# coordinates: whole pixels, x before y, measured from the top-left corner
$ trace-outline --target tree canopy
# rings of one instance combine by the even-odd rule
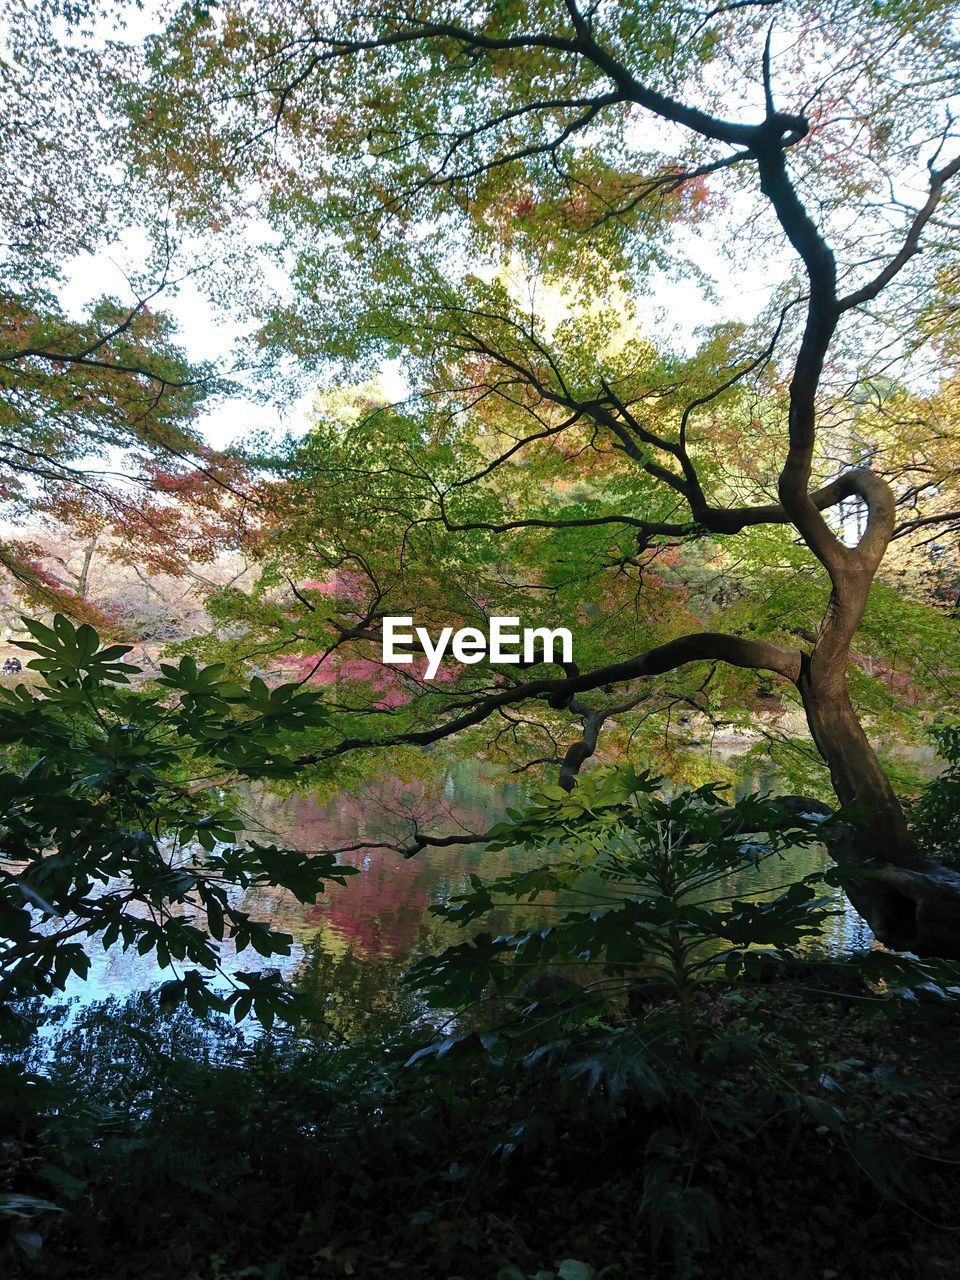
[[[90,604],[65,587],[45,567],[36,534],[42,523],[91,536],[106,531],[122,534],[113,549],[154,568],[172,568],[189,556],[203,561],[234,524],[223,499],[242,484],[237,466],[213,452],[197,430],[198,416],[226,387],[223,371],[191,361],[177,341],[174,323],[162,309],[190,269],[183,266],[163,189],[138,177],[129,161],[120,86],[137,65],[134,45],[107,34],[130,6],[15,3],[7,7],[0,75],[4,144],[0,157],[0,217],[4,230],[0,260],[0,515],[6,528],[0,537],[0,561],[27,599],[43,607],[91,614]],[[96,296],[82,309],[64,303],[65,287],[78,263],[105,262],[135,240],[124,296]]]
[[[178,249],[248,328],[246,354],[274,386],[307,375],[325,388],[307,436],[251,449],[246,463],[256,473],[258,586],[214,593],[209,604],[219,632],[197,648],[232,663],[284,654],[328,688],[329,723],[300,767],[455,739],[460,750],[489,752],[518,769],[552,770],[566,788],[597,749],[622,754],[692,714],[749,723],[788,743],[808,785],[820,759],[864,851],[896,869],[899,884],[866,908],[880,936],[924,942],[945,928],[927,891],[926,860],[866,730],[916,733],[900,693],[933,709],[956,676],[957,636],[949,615],[960,507],[956,486],[957,23],[952,4],[738,3],[699,10],[672,4],[322,4],[229,2],[177,5],[140,40],[114,39],[95,54],[133,190],[161,190]],[[575,630],[574,663],[541,669],[449,664],[429,683],[421,665],[383,667],[381,622],[387,615],[413,615],[425,625],[483,625],[492,614]],[[375,382],[388,359],[400,370],[408,393],[390,399]],[[799,751],[796,712],[804,717],[815,752]],[[923,651],[897,670],[907,632]]]

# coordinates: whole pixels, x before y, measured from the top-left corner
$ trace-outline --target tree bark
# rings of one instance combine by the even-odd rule
[[[851,821],[827,847],[839,865],[861,864],[869,874],[845,886],[849,898],[882,944],[921,955],[960,959],[960,873],[929,861],[913,840],[904,811],[851,702],[847,681],[851,643],[863,616],[870,586],[887,546],[893,526],[893,496],[885,482],[865,471],[857,477],[857,489],[868,505],[867,527],[857,547],[843,549],[843,558],[829,567],[834,588],[812,651],[802,659],[797,685],[814,743],[828,767],[838,801],[849,810]]]
[[[798,686],[815,746],[827,765],[838,800],[851,811],[851,823],[844,827],[842,837],[828,843],[828,850],[839,865],[861,864],[869,874],[844,886],[848,897],[880,942],[896,950],[913,951],[916,955],[960,959],[960,873],[929,861],[911,838],[904,811],[851,703],[846,680],[846,661],[829,649],[819,652],[819,644],[804,662]]]

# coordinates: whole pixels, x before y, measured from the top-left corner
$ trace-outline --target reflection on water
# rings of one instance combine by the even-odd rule
[[[393,849],[367,847],[339,855],[341,861],[361,869],[342,886],[332,884],[316,905],[302,904],[281,890],[257,889],[243,896],[241,908],[291,934],[296,942],[291,957],[262,961],[249,950],[236,957],[223,947],[225,970],[282,965],[283,972],[322,1003],[331,1026],[349,1038],[378,1033],[417,1016],[414,999],[398,982],[410,957],[438,949],[461,937],[458,927],[429,913],[429,906],[462,890],[470,872],[488,878],[530,865],[529,852],[492,852],[468,845],[426,850],[406,860]],[[451,765],[439,788],[428,790],[423,783],[386,780],[356,796],[344,795],[324,805],[306,795],[285,799],[263,794],[248,796],[245,806],[250,833],[309,849],[365,843],[404,843],[417,831],[449,834],[486,829],[523,800],[519,786],[498,779],[479,761]],[[88,982],[72,982],[68,994],[83,1002],[140,991],[170,977],[149,958],[116,949],[95,957]],[[764,862],[757,871],[739,870],[711,890],[712,896],[751,896],[778,888],[830,865],[823,849],[807,847]],[[836,898],[839,913],[824,923],[820,944],[825,951],[836,952],[869,946],[870,930],[836,889],[824,890]],[[495,933],[511,931],[529,922],[532,909],[543,919],[543,905],[511,904],[498,909],[482,926]],[[767,779],[743,779],[737,791],[768,790]]]

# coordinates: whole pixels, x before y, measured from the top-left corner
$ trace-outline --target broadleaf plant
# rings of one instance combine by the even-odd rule
[[[837,912],[837,898],[821,891],[864,870],[832,867],[795,878],[784,857],[784,887],[771,889],[751,873],[790,850],[829,839],[839,819],[808,811],[793,798],[750,795],[726,805],[716,785],[670,793],[659,779],[626,766],[583,774],[571,790],[548,786],[492,833],[494,843],[540,854],[540,865],[487,882],[471,875],[469,889],[433,910],[468,927],[490,918],[503,903],[523,904],[531,917],[524,930],[494,936],[488,931],[417,962],[407,979],[436,1007],[452,1011],[454,1026],[412,1054],[406,1065],[435,1079],[483,1063],[510,1096],[496,1152],[502,1161],[541,1142],[536,1128],[578,1096],[580,1113],[617,1130],[617,1141],[631,1141],[645,1172],[638,1214],[646,1221],[655,1251],[670,1253],[674,1276],[700,1275],[699,1260],[721,1237],[733,1209],[721,1199],[728,1167],[761,1132],[773,1125],[788,1142],[812,1130],[835,1139],[838,1160],[857,1150],[851,1118],[867,1097],[873,1107],[879,1076],[857,1064],[824,1062],[806,1030],[784,1007],[796,1008],[798,993],[837,999],[877,1020],[889,1015],[903,997],[941,1004],[960,995],[956,966],[875,951],[832,959],[817,948],[826,919]],[[891,1093],[911,1087],[887,1080]]]
[[[241,837],[242,822],[224,790],[234,780],[277,779],[296,771],[284,748],[327,719],[320,694],[290,683],[270,689],[257,678],[245,685],[225,678],[222,666],[198,667],[192,658],[162,666],[160,679],[147,683],[124,645],[103,645],[95,630],[58,614],[51,627],[25,619],[32,640],[21,646],[36,655],[27,665],[41,677],[39,683],[0,690],[0,960],[0,1029],[17,1027],[13,1006],[26,997],[63,990],[72,975],[87,976],[93,946],[132,948],[173,971],[160,990],[165,1003],[184,1001],[194,1013],[231,1012],[238,1021],[251,1012],[268,1025],[278,1013],[291,1013],[298,1002],[276,970],[224,973],[221,942],[268,957],[290,955],[292,938],[241,909],[240,894],[253,886],[281,886],[301,901],[313,902],[329,879],[340,883],[356,871],[329,853],[312,854]]]
[[[486,932],[418,962],[409,979],[438,1004],[454,1004],[517,990],[544,966],[589,967],[593,975],[584,989],[609,995],[634,993],[651,984],[679,1002],[684,1047],[692,1056],[697,1039],[690,1012],[694,990],[714,977],[733,978],[762,959],[784,960],[821,932],[823,921],[837,910],[832,900],[817,892],[824,879],[839,873],[818,871],[793,881],[773,896],[731,894],[724,883],[791,848],[824,840],[823,818],[796,813],[792,807],[751,794],[727,806],[713,784],[671,795],[662,789],[662,780],[626,767],[588,773],[570,793],[558,787],[543,787],[526,811],[515,813],[491,832],[493,847],[524,847],[547,857],[539,866],[486,883],[473,875],[470,890],[433,910],[464,925],[487,916],[505,899],[534,904],[544,892],[574,900],[555,922],[545,922],[552,905],[524,930],[495,938]]]

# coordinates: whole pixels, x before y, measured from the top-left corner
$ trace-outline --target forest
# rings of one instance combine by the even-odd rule
[[[0,1274],[15,1280],[855,1280],[960,1278],[960,8],[955,0],[26,0],[0,0]]]

